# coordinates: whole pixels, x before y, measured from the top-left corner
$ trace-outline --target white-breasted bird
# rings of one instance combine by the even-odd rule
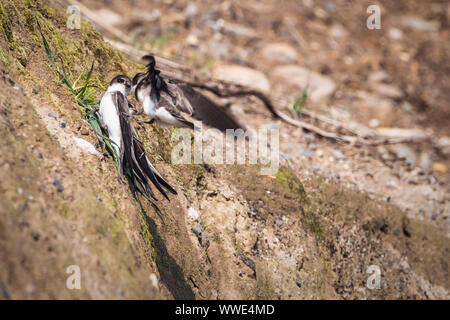
[[[148,182],[148,178],[165,198],[169,199],[163,187],[168,191],[174,194],[178,193],[167,183],[151,164],[145,153],[144,147],[137,134],[132,122],[133,115],[131,111],[132,106],[127,97],[131,88],[131,80],[127,77],[123,75],[118,75],[112,79],[108,88],[101,100],[99,112],[102,125],[106,127],[108,135],[119,158],[119,172],[121,177],[125,174],[130,180],[130,186],[135,194],[136,188],[135,182],[138,182],[145,192],[156,199],[154,194]]]
[[[158,126],[162,128],[175,127],[183,127],[194,128],[192,117],[193,113],[193,108],[188,99],[184,96],[184,92],[177,84],[171,83],[170,79],[166,82],[160,75],[160,71],[155,68],[155,59],[152,55],[147,55],[142,58],[148,61],[146,73],[139,73],[134,76],[132,83],[132,90],[136,98],[141,104],[143,108],[143,112],[150,117],[151,122],[155,121]]]

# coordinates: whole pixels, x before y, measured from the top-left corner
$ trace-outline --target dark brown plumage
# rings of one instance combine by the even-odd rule
[[[131,170],[137,180],[143,187],[146,192],[156,199],[147,179],[149,179],[165,198],[169,200],[169,199],[163,187],[173,194],[178,194],[161,176],[151,164],[146,155],[143,144],[139,139],[136,131],[131,121],[132,118],[129,110],[130,110],[127,99],[120,93],[118,91],[115,95],[118,109],[121,128],[122,132],[123,150],[123,168]]]
[[[133,85],[137,99],[144,105],[143,101],[145,96],[150,97],[156,106],[156,110],[163,108],[175,119],[175,126],[194,128],[194,121],[199,120],[210,126],[214,127],[222,131],[226,131],[226,129],[243,129],[241,125],[223,108],[200,92],[194,89],[182,80],[169,78],[165,79],[160,75],[160,71],[155,68],[156,63],[153,56],[147,55],[142,58],[147,61],[147,73],[137,73],[133,79]],[[164,122],[163,118],[158,118],[158,110],[155,115],[157,122]],[[148,115],[148,111],[145,111]]]
[[[142,187],[145,194],[149,195],[156,200],[155,194],[153,192],[148,180],[150,180],[165,198],[169,200],[166,191],[176,194],[178,194],[161,176],[152,165],[146,155],[143,143],[140,141],[132,122],[132,117],[131,110],[133,107],[124,94],[129,92],[131,85],[131,80],[125,76],[116,77],[111,81],[110,88],[102,99],[101,106],[101,112],[105,117],[105,112],[116,112],[118,116],[118,122],[110,122],[111,128],[120,126],[120,146],[118,146],[119,167],[119,171],[121,176],[125,175],[131,180],[129,184],[134,194]],[[115,90],[112,86],[119,84],[125,86],[125,92],[121,89]],[[108,117],[109,122],[114,118]]]

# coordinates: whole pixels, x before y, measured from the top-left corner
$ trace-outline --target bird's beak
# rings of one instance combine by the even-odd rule
[[[135,92],[135,88],[136,90],[137,85],[133,85],[131,89],[131,92],[134,96]]]

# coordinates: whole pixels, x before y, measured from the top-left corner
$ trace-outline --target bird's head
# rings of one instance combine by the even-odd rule
[[[135,75],[132,80],[132,86],[131,91],[134,95],[137,86],[142,79],[146,76],[146,73],[144,73],[140,72]]]
[[[123,75],[116,75],[111,81],[109,86],[108,91],[119,91],[127,97],[129,93],[131,88],[131,81],[127,76]]]
[[[146,65],[149,70],[149,71],[154,69],[156,65],[156,61],[153,55],[146,55],[142,57],[142,60],[146,61]]]

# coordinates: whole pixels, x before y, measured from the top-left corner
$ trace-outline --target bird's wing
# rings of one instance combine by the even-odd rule
[[[167,82],[168,91],[169,91],[175,107],[181,111],[186,113],[190,115],[192,115],[194,111],[193,107],[191,103],[185,96],[183,91],[177,84],[173,82],[169,79]]]
[[[130,116],[128,101],[120,92],[115,92],[113,98],[118,111],[121,128],[122,141],[121,156],[123,160],[123,171],[127,173],[137,180],[141,184],[145,191],[155,199],[155,195],[148,184],[146,176],[136,160],[134,153],[134,148],[133,129]]]
[[[179,109],[173,104],[171,99],[169,98],[171,97],[161,96],[161,98],[158,104],[158,108],[164,108],[177,120],[183,124],[187,127],[194,129],[193,118],[192,120],[191,113],[189,113],[183,112],[183,111]]]
[[[128,168],[143,187],[146,192],[156,200],[156,198],[147,180],[148,178],[167,200],[169,199],[163,187],[173,194],[177,194],[175,190],[166,182],[151,164],[146,155],[144,145],[140,140],[134,127],[131,120],[132,118],[130,114],[130,102],[121,93],[117,93],[116,98],[116,102],[119,112],[119,117],[121,122],[122,136],[124,155],[124,165],[126,169]]]
[[[161,185],[173,194],[178,194],[155,169],[146,155],[143,143],[140,141],[138,136],[134,127],[132,127],[133,134],[134,152],[136,160],[139,164],[141,168],[146,174],[152,182],[165,197],[169,200],[167,195]]]
[[[136,157],[135,152],[133,130],[129,112],[129,107],[127,99],[120,93],[116,93],[116,104],[118,108],[119,112],[119,117],[121,124],[121,129],[123,145],[124,163],[124,170],[128,170],[128,173],[131,175],[132,179],[136,179],[144,189],[152,198],[156,199],[156,198],[149,184],[148,184],[146,172],[142,169],[137,158]]]
[[[231,114],[212,100],[200,92],[194,89],[189,85],[180,83],[178,86],[183,92],[186,99],[194,106],[192,115],[196,120],[200,120],[207,125],[214,127],[224,132],[228,129],[244,129],[244,126],[239,123]]]

